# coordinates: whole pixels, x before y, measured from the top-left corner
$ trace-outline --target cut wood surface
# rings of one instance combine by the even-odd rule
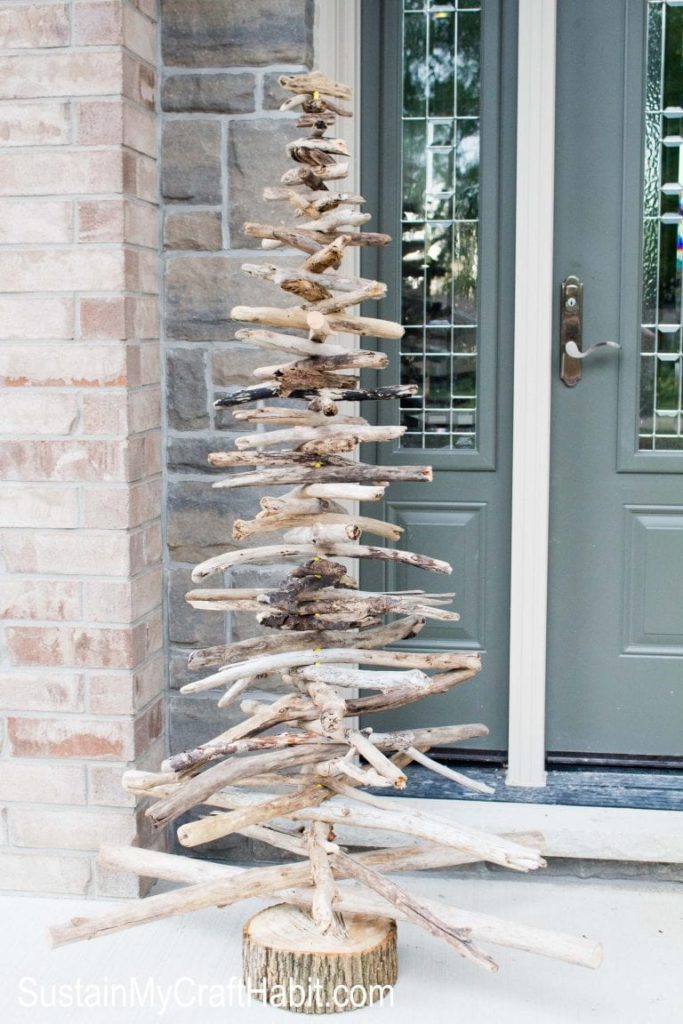
[[[244,983],[264,995],[259,997],[280,1007],[303,1013],[333,1013],[370,1005],[395,984],[398,976],[396,924],[391,918],[354,917],[340,936],[329,929],[323,930],[316,920],[313,901],[313,917],[300,908],[282,904],[260,911],[244,925],[243,956]]]

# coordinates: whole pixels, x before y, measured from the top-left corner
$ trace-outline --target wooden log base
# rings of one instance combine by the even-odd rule
[[[388,988],[396,983],[398,971],[396,922],[388,918],[355,916],[346,919],[347,936],[343,938],[322,935],[307,912],[286,904],[279,904],[256,913],[243,927],[243,981],[252,996],[289,1011],[312,1014],[327,1014],[361,1008],[389,995]]]

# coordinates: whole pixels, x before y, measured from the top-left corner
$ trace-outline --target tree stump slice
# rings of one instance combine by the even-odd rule
[[[395,984],[398,971],[396,922],[390,918],[355,916],[344,919],[348,935],[344,938],[322,935],[307,912],[291,905],[280,904],[260,911],[247,921],[243,929],[243,971],[244,983],[252,997],[294,1012],[317,1014],[340,1012],[360,1008],[389,995],[387,987]]]

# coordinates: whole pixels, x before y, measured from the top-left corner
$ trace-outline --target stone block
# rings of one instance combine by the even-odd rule
[[[189,647],[202,647],[226,642],[226,615],[220,612],[200,611],[191,607],[185,599],[185,594],[198,586],[191,581],[191,571],[189,567],[172,567],[168,574],[168,597],[169,619],[168,631],[170,642]]]
[[[279,79],[284,72],[278,71],[276,72],[266,72],[263,77],[263,83],[262,106],[264,110],[279,110],[281,105],[285,99],[289,98],[292,94],[283,90],[279,83]],[[295,112],[292,116],[296,116]]]
[[[166,389],[169,427],[179,430],[195,430],[209,426],[208,397],[206,379],[206,361],[204,349],[178,349],[167,351],[167,364]]]
[[[162,4],[162,50],[166,65],[198,67],[262,66],[272,64],[310,64],[312,59],[314,0],[204,0],[200,5],[194,0],[165,0]]]
[[[230,341],[239,327],[253,327],[255,325],[235,322],[230,317],[230,309],[237,304],[260,306],[266,304],[263,282],[244,274],[240,268],[245,259],[241,256],[218,255],[197,259],[181,256],[169,257],[166,270],[166,301],[167,335],[169,339],[192,341]],[[297,299],[273,288],[272,305],[296,305]],[[254,253],[248,260],[253,263],[272,262],[273,254]],[[296,261],[295,255],[287,257],[278,253],[277,262],[282,265]],[[261,362],[268,363],[268,353],[262,353]]]
[[[236,518],[248,518],[259,508],[253,492],[246,488],[224,491],[213,489],[209,481],[171,480],[169,484],[168,503],[168,547],[174,562],[197,563],[236,547],[232,537],[232,524]],[[207,586],[222,584],[208,581]]]
[[[169,712],[170,750],[174,752],[191,749],[207,741],[243,720],[244,714],[237,703],[223,709],[216,707],[220,691],[210,691],[204,694],[189,696],[171,695]]]
[[[204,112],[228,114],[248,113],[255,110],[255,77],[252,73],[217,74],[192,74],[171,76],[164,81],[162,88],[162,110],[170,112]]]
[[[192,212],[177,210],[169,210],[166,215],[164,225],[164,245],[168,250],[220,251],[222,247],[222,225],[220,212],[204,211]]]
[[[197,436],[190,434],[183,436],[169,437],[167,444],[167,454],[166,465],[169,472],[188,474],[206,473],[211,475],[215,478],[219,478],[225,472],[208,465],[208,455],[212,452],[233,449],[232,436],[222,433],[217,433],[209,436]]]
[[[161,192],[166,199],[191,203],[211,205],[221,203],[221,128],[217,122],[180,120],[167,123],[163,130],[162,147]]]
[[[275,118],[263,118],[254,120],[237,121],[230,124],[228,132],[228,178],[230,185],[230,238],[232,247],[260,248],[260,240],[246,236],[242,231],[243,222],[263,220],[277,224],[290,225],[294,222],[291,211],[286,203],[266,204],[263,199],[263,188],[277,183],[282,174],[291,168],[291,161],[287,154],[286,145],[298,136],[298,131],[289,119]],[[258,210],[264,210],[264,217],[258,215]]]

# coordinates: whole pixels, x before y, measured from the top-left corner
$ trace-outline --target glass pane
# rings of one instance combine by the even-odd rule
[[[677,3],[648,0],[648,23],[645,114],[644,119],[644,165],[641,343],[639,442],[640,451],[683,451],[682,379],[683,369],[682,325],[683,233],[683,6]]]
[[[458,449],[476,447],[477,375],[477,305],[480,129],[479,120],[481,18],[479,0],[403,0],[402,195],[402,321],[407,330],[401,344],[401,381],[419,385],[419,395],[401,404],[401,422],[407,429],[401,443],[406,447]]]

